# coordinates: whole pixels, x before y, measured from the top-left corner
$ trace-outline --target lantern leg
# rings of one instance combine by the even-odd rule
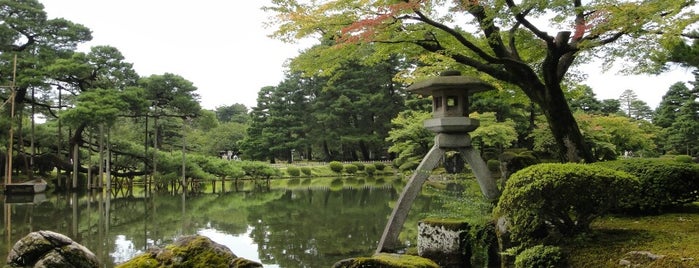
[[[484,196],[489,200],[497,200],[500,194],[500,192],[497,186],[496,182],[488,168],[486,163],[481,157],[478,152],[471,147],[462,147],[458,149],[464,161],[468,163],[476,177],[481,190]]]
[[[385,228],[377,248],[376,253],[392,251],[399,247],[398,237],[413,203],[416,198],[419,194],[424,183],[430,175],[432,170],[437,167],[446,150],[435,144],[428,153],[422,160],[403,190]]]

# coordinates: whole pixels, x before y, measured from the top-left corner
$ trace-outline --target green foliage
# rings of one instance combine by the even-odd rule
[[[611,160],[615,159],[625,151],[644,152],[654,152],[656,149],[655,141],[656,137],[660,135],[660,130],[645,120],[635,120],[624,116],[612,115],[605,116],[599,115],[580,113],[576,113],[575,117],[586,141],[592,149],[593,156],[598,160]],[[539,123],[530,136],[534,141],[534,150],[543,154],[548,153],[553,153],[555,157],[558,153],[553,137],[545,123]]]
[[[357,165],[353,164],[347,164],[343,167],[346,173],[347,172],[349,174],[354,174],[356,173],[358,169]]]
[[[393,164],[401,170],[410,170],[414,169],[422,158],[432,146],[435,134],[424,128],[423,121],[431,117],[431,113],[407,110],[399,113],[397,117],[392,120],[393,127],[389,133],[387,140],[392,144],[388,151],[397,155]],[[378,165],[377,169],[381,170]]]
[[[147,106],[146,101],[142,99],[143,90],[139,88],[130,88],[124,91],[101,89],[96,89],[83,93],[78,96],[78,103],[73,109],[69,109],[62,113],[62,117],[68,125],[75,127],[85,124],[95,127],[104,124],[108,126],[113,125],[118,117],[125,115],[123,111],[128,111],[132,107],[141,107],[134,110],[142,109]]]
[[[374,162],[374,165],[378,171],[383,171],[385,169],[386,165],[384,163],[380,162],[376,162],[375,164]]]
[[[341,162],[335,161],[331,161],[329,164],[330,169],[334,172],[339,174],[340,173],[343,171],[344,167],[344,166]]]
[[[567,267],[567,261],[565,255],[560,247],[554,246],[537,245],[526,249],[517,255],[515,262],[515,268],[550,268]]]
[[[546,238],[554,238],[558,234],[565,236],[571,236],[588,230],[589,226],[592,221],[610,210],[628,202],[627,198],[637,190],[638,182],[634,177],[626,173],[596,166],[568,163],[570,164],[541,164],[528,167],[512,175],[508,181],[494,213],[498,217],[506,216],[512,240],[526,246]]]
[[[139,79],[139,85],[145,89],[146,93],[146,99],[150,101],[154,109],[154,116],[158,117],[163,116],[171,116],[184,117],[196,117],[201,109],[198,99],[197,89],[192,82],[187,80],[181,76],[170,73],[166,73],[162,75],[153,75]]]
[[[365,65],[356,64],[359,59],[351,59],[339,62],[340,68],[329,77],[292,71],[288,73],[286,78],[276,86],[262,88],[258,94],[257,105],[251,112],[251,125],[248,131],[248,136],[243,144],[246,150],[253,159],[290,159],[289,150],[319,146],[324,150],[314,150],[316,155],[308,156],[329,161],[342,157],[346,160],[360,160],[354,155],[359,155],[362,160],[370,160],[373,152],[385,152],[388,147],[386,139],[391,126],[390,121],[399,111],[404,109],[403,103],[404,95],[398,91],[402,86],[391,80],[402,64],[397,58]],[[311,57],[316,49],[324,45],[319,45],[302,53],[299,58]],[[269,150],[258,150],[265,147]]]
[[[222,123],[208,131],[197,132],[202,138],[202,153],[213,155],[217,155],[221,151],[229,151],[237,152],[241,150],[239,144],[246,136],[247,125],[233,122],[226,123]]]
[[[595,163],[596,166],[600,166],[622,171],[627,172],[637,177],[640,183],[640,188],[630,197],[633,197],[632,203],[625,209],[630,209],[634,211],[651,212],[656,212],[671,207],[694,202],[699,200],[699,165],[678,162],[671,159],[653,159],[631,158],[622,160]]]
[[[301,172],[306,176],[311,176],[312,174],[312,169],[309,167],[305,167],[305,166],[300,168]]]
[[[495,159],[491,159],[487,161],[487,165],[488,169],[492,172],[495,172],[500,170],[500,161]]]
[[[358,163],[354,163],[352,164],[356,165],[359,171],[363,171],[365,167],[366,166],[362,163],[356,162]]]
[[[232,122],[242,124],[248,123],[250,119],[247,108],[244,104],[237,103],[236,104],[216,107],[215,114],[218,120],[223,123]]]
[[[233,161],[229,161],[218,157],[206,156],[193,154],[189,154],[186,159],[190,160],[198,165],[202,171],[208,173],[212,175],[206,177],[231,178],[239,178],[245,175],[245,172],[241,166],[237,163]]]
[[[679,162],[686,163],[691,163],[693,162],[693,158],[691,156],[687,155],[678,155],[674,157],[674,160]]]
[[[526,151],[518,153],[513,151],[509,151],[503,153],[500,157],[500,161],[505,163],[507,171],[510,174],[514,173],[522,169],[532,165],[540,163],[540,160],[535,157],[531,151]]]
[[[293,177],[297,177],[300,176],[301,172],[301,170],[297,167],[293,166],[289,166],[286,171],[287,171],[288,174]]]
[[[276,29],[272,36],[286,41],[319,36],[323,45],[316,47],[313,54],[297,59],[291,64],[293,69],[312,74],[318,73],[329,75],[341,68],[343,60],[353,59],[369,50],[378,52],[364,56],[360,62],[367,64],[384,60],[396,54],[405,59],[415,59],[414,67],[395,77],[406,80],[432,75],[445,68],[468,70],[476,75],[505,84],[514,85],[543,110],[552,129],[554,134],[561,159],[576,161],[578,152],[585,161],[594,161],[569,109],[562,90],[569,67],[585,62],[592,53],[610,64],[620,59],[629,59],[636,64],[626,66],[628,71],[656,71],[661,67],[654,59],[667,53],[667,48],[662,45],[672,41],[677,42],[697,21],[691,6],[681,1],[660,5],[653,2],[632,2],[584,1],[572,7],[568,1],[526,1],[513,6],[508,1],[474,1],[467,5],[460,1],[372,1],[350,4],[345,1],[332,1],[321,4],[276,0],[267,9],[281,19],[273,22]],[[604,14],[588,14],[581,11],[604,10]],[[525,20],[532,24],[525,27],[515,27]],[[570,25],[577,19],[578,23],[573,33]],[[562,43],[571,49],[561,52]],[[464,24],[475,25],[465,28],[454,26]],[[564,29],[570,34],[556,36]],[[461,23],[453,23],[455,18],[463,19]],[[539,31],[544,28],[553,28],[553,31]]]
[[[365,165],[364,171],[367,175],[371,175],[375,174],[375,173],[377,169],[375,165],[373,164],[369,164]]]
[[[245,172],[245,175],[250,177],[254,179],[268,179],[275,176],[279,176],[282,172],[280,170],[262,162],[252,161],[239,161],[240,165]]]
[[[399,159],[394,160],[394,164],[398,164],[400,163],[401,164],[397,166],[400,171],[412,171],[416,169],[417,169],[422,158],[416,156],[406,159],[405,158],[402,162],[398,160]]]
[[[495,147],[501,150],[512,146],[517,140],[518,134],[515,128],[515,121],[508,119],[503,122],[497,122],[495,113],[491,112],[480,114],[474,113],[468,116],[477,119],[481,122],[481,125],[469,134],[475,142],[479,143],[483,146]]]

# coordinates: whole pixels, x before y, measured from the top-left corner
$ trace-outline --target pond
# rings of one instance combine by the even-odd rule
[[[49,230],[64,234],[92,250],[107,268],[125,261],[153,246],[165,246],[182,235],[200,234],[228,247],[238,256],[260,262],[266,267],[329,267],[338,260],[351,257],[372,255],[392,209],[405,182],[397,178],[353,178],[347,179],[325,178],[272,180],[268,185],[249,182],[227,185],[225,193],[212,193],[211,185],[204,193],[191,196],[161,194],[145,195],[141,189],[134,189],[134,196],[125,196],[123,192],[108,194],[96,192],[86,194],[66,193],[50,193],[22,198],[3,196],[4,218],[2,227],[3,240],[0,244],[0,256],[4,262],[10,248],[16,241],[32,231]],[[421,196],[415,203],[406,227],[415,225],[422,212],[430,210],[430,196]]]

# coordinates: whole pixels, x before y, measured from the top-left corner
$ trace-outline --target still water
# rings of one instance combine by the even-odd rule
[[[2,196],[4,209],[0,255],[3,263],[13,243],[32,231],[49,230],[64,234],[92,250],[107,268],[127,260],[153,246],[165,246],[182,235],[200,234],[228,247],[238,256],[260,262],[266,267],[329,267],[338,260],[350,257],[372,255],[392,209],[404,184],[403,180],[395,178],[361,179],[314,178],[307,179],[273,180],[270,184],[240,183],[236,185],[228,184],[222,194],[220,182],[215,194],[210,184],[203,194],[189,196],[165,194],[147,195],[135,188],[133,195],[123,191],[109,194],[97,192],[83,194],[67,193],[56,193],[18,198]],[[422,197],[416,201],[406,226],[415,224],[422,211],[429,210],[430,197]]]

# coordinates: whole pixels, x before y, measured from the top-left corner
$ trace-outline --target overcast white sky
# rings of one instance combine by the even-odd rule
[[[212,109],[219,106],[241,103],[249,107],[256,106],[257,91],[264,86],[275,86],[283,79],[284,61],[295,56],[304,45],[288,44],[266,37],[273,29],[263,29],[263,23],[270,16],[259,9],[270,1],[241,1],[207,0],[192,1],[176,0],[40,0],[44,6],[49,18],[61,17],[86,26],[93,31],[93,40],[80,48],[85,51],[94,45],[109,45],[120,50],[127,62],[131,62],[139,75],[144,76],[155,74],[174,73],[192,82],[197,86],[203,108]],[[669,87],[676,82],[694,80],[690,71],[678,70],[659,76],[618,76],[613,73],[599,74],[597,66],[592,66],[589,80],[585,82],[594,89],[598,99],[616,99],[626,89],[633,89],[639,97],[654,109]]]

